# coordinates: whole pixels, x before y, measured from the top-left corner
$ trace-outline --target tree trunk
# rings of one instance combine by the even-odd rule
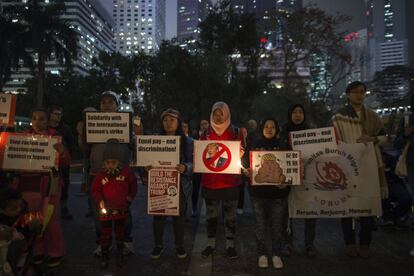
[[[41,108],[43,108],[43,97],[44,93],[43,88],[44,84],[45,68],[45,59],[44,54],[42,49],[39,49],[38,54],[38,69],[37,88],[36,107]]]

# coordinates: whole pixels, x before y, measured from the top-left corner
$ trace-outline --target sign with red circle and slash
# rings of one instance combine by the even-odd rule
[[[240,174],[240,141],[214,141],[209,140],[205,141],[194,141],[194,172],[207,173],[239,174]]]

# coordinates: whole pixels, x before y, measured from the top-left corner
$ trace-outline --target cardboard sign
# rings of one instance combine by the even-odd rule
[[[311,145],[315,144],[318,145],[322,144],[327,145],[334,145],[338,144],[338,138],[335,131],[335,127],[328,127],[326,128],[311,129],[300,131],[290,132],[289,137],[290,143],[293,149],[300,149],[301,146]]]
[[[381,203],[378,168],[375,149],[372,143],[365,145],[361,143],[355,144],[340,144],[338,145],[328,142],[317,144],[301,145],[293,148],[296,149],[301,149],[304,161],[305,171],[304,185],[292,189],[289,198],[289,209],[290,217],[299,218],[310,218],[323,217],[321,218],[341,217],[380,216],[382,212],[381,207]]]
[[[10,94],[0,93],[0,126],[7,127],[13,127],[14,125],[14,121],[16,106],[16,95]]]
[[[180,194],[180,173],[175,169],[156,168],[149,171],[148,180],[148,214],[151,215],[176,216],[179,216],[180,208],[179,210]]]
[[[240,155],[241,144],[240,141],[218,141],[206,140],[204,141],[194,141],[194,158],[193,171],[199,173],[211,173],[234,174],[241,174]]]
[[[180,163],[180,136],[163,136],[137,135],[136,138],[137,146],[136,151],[137,161],[136,165],[145,167],[145,166],[168,167],[174,167]]]
[[[2,132],[0,138],[0,166],[3,170],[20,171],[46,172],[52,167],[58,168],[58,153],[54,150],[54,145],[61,142],[59,137],[17,133],[10,133]]]
[[[121,143],[130,143],[131,127],[131,113],[121,112],[108,113],[98,112],[85,112],[85,123],[86,143],[106,143],[110,139],[117,139]]]
[[[301,185],[301,155],[299,151],[250,151],[250,166],[252,175],[251,180],[251,186],[270,185]]]

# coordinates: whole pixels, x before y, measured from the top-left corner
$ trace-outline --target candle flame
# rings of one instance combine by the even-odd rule
[[[104,208],[101,209],[102,214],[107,214],[107,210]]]

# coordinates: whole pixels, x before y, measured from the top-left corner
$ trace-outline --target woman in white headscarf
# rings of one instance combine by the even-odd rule
[[[237,253],[234,246],[234,240],[236,228],[236,210],[239,194],[239,186],[241,182],[241,176],[230,174],[216,174],[206,173],[202,175],[201,185],[202,183],[202,193],[205,199],[207,210],[207,223],[208,245],[202,252],[202,256],[206,258],[213,254],[215,250],[216,237],[216,233],[220,203],[222,203],[224,217],[226,244],[226,251],[227,255],[230,259],[234,259],[238,257]],[[217,102],[212,107],[210,119],[210,126],[202,135],[200,140],[214,140],[221,141],[225,140],[242,141],[242,135],[238,128],[231,125],[231,117],[230,110],[227,104],[223,102]],[[216,167],[220,166],[220,159],[223,161],[225,157],[216,158],[214,163]]]

